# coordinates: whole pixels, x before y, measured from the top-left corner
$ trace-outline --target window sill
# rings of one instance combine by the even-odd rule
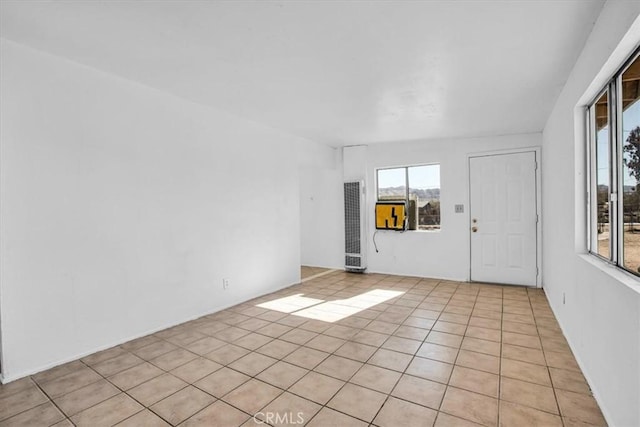
[[[578,254],[579,258],[592,265],[599,270],[608,275],[613,279],[640,295],[640,278],[620,268],[601,259],[594,255],[588,254]]]

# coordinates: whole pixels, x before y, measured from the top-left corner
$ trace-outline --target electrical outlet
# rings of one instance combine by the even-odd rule
[[[225,278],[222,280],[223,284],[223,289],[225,290],[229,288],[229,280]]]
[[[462,204],[456,204],[455,207],[455,213],[464,213],[464,205]]]

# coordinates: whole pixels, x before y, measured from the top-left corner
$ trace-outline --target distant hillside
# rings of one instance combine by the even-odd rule
[[[411,194],[415,195],[421,200],[440,200],[440,188],[435,188],[433,189],[411,189]],[[404,194],[406,190],[404,186],[396,187],[379,188],[379,194],[382,199],[387,198],[387,197],[399,194]]]
[[[635,192],[636,190],[636,186],[630,185],[624,185],[623,187],[623,191],[625,194]],[[608,192],[608,187],[607,185],[599,184],[596,189],[600,192]]]

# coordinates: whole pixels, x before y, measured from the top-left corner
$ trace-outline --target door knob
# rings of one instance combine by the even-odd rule
[[[475,232],[473,233],[477,232],[478,228],[474,226],[473,228],[472,226],[472,232]]]

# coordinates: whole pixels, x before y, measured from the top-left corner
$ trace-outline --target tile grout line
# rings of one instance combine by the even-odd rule
[[[370,422],[368,422],[357,417],[353,415],[344,413],[344,412],[334,408],[328,406],[328,405],[340,392],[349,382],[362,368],[367,363],[365,362],[358,362],[364,364],[348,378],[349,379],[344,380],[341,378],[336,378],[337,379],[342,382],[345,383],[341,385],[332,396],[328,399],[327,400],[315,414],[310,418],[306,424],[310,423],[322,410],[323,409],[327,408],[327,409],[335,411],[345,415],[365,422],[370,425],[371,425],[377,415],[377,412],[376,414],[372,419]],[[347,340],[346,341],[346,342],[338,348],[326,358],[310,371],[311,372],[315,372],[319,374],[326,375],[322,373],[312,370],[316,368],[332,355],[335,355],[335,352],[339,350],[344,345],[351,341]],[[366,324],[368,325],[376,319],[372,319]],[[366,360],[368,360],[376,353],[374,353]],[[359,332],[356,332],[351,338],[359,333]],[[385,343],[382,343],[380,347],[377,347],[378,349],[382,348],[381,346]],[[360,328],[360,331],[364,331],[364,328]],[[331,376],[327,375],[328,377],[333,378],[335,378]],[[304,398],[304,397],[297,395],[298,396]],[[342,356],[338,356],[336,357],[340,357]],[[348,360],[352,360],[354,359],[350,359]],[[384,310],[383,312],[380,313],[384,313]],[[383,404],[384,406],[384,401]]]
[[[500,352],[498,372],[498,410],[497,419],[498,427],[500,424],[501,413],[502,407],[502,398],[501,400],[502,392],[502,366],[503,362],[504,342],[504,289],[502,289],[501,296],[500,329],[500,336],[501,340],[500,345]]]
[[[58,410],[65,418],[66,421],[67,420],[74,425],[76,424],[71,421],[71,420],[69,416],[63,411],[62,410],[54,400],[44,390],[41,386],[39,386],[41,385],[34,380],[33,381],[38,389],[46,396],[49,402],[55,406]],[[17,415],[19,414],[17,414],[13,416],[9,418],[9,419]],[[34,408],[32,408],[27,409],[30,410]],[[27,411],[24,411],[20,413],[23,413]],[[60,422],[65,421],[61,420]]]
[[[314,275],[303,278],[302,277],[299,283],[300,284],[305,283],[314,279],[316,279],[330,274],[341,270],[331,269],[330,270],[318,273]]]
[[[221,319],[215,318],[211,318],[210,315],[201,317],[206,318],[213,322],[225,325],[225,327],[211,334],[199,332],[199,330],[194,323],[195,331],[203,334],[203,336],[187,343],[182,340],[180,344],[169,341],[172,337],[189,332],[188,330],[182,331],[176,330],[172,335],[158,336],[154,334],[148,335],[155,337],[158,342],[164,341],[175,347],[175,348],[164,353],[154,356],[154,359],[179,349],[192,353],[197,357],[193,360],[199,359],[212,360],[206,356],[218,348],[204,354],[194,353],[185,346],[187,346],[202,339],[213,338],[222,342],[221,348],[228,345],[236,345],[232,340],[220,339],[215,336],[216,332],[220,332],[232,328],[239,328],[246,332],[245,337],[253,334],[263,336],[270,340],[255,348],[241,347],[249,353],[220,366],[227,367],[235,371],[235,369],[229,367],[229,365],[242,358],[250,354],[258,354],[265,355],[257,350],[277,340],[289,343],[298,347],[293,352],[303,348],[317,350],[328,354],[323,360],[310,369],[304,368],[307,372],[293,384],[295,384],[311,372],[315,372],[319,374],[321,373],[314,370],[331,356],[344,357],[350,360],[354,360],[362,364],[346,381],[341,378],[339,380],[345,383],[337,390],[325,404],[320,406],[320,408],[309,421],[311,421],[325,407],[341,413],[345,413],[338,410],[328,407],[327,404],[344,388],[347,383],[355,385],[359,385],[350,382],[356,375],[364,369],[365,365],[376,366],[371,363],[368,363],[375,354],[382,349],[393,351],[397,350],[382,347],[392,338],[406,339],[415,340],[412,338],[407,338],[401,335],[396,335],[397,331],[402,327],[415,327],[405,324],[409,317],[416,317],[422,319],[428,320],[433,322],[430,328],[424,328],[418,327],[418,329],[423,329],[427,331],[425,336],[421,340],[417,340],[420,344],[414,353],[409,353],[399,352],[402,354],[408,354],[412,357],[402,372],[392,369],[380,366],[378,368],[400,373],[400,375],[388,393],[373,389],[366,386],[360,386],[378,393],[386,394],[384,401],[378,409],[371,422],[372,423],[390,399],[393,393],[403,375],[415,376],[407,373],[407,371],[418,355],[419,350],[423,346],[434,331],[449,334],[449,332],[438,331],[433,329],[439,321],[446,321],[441,318],[447,313],[447,308],[464,307],[466,305],[457,305],[455,299],[455,295],[465,296],[470,294],[466,292],[460,292],[463,288],[462,283],[443,281],[438,281],[433,284],[429,284],[428,291],[425,295],[421,292],[411,294],[411,290],[426,289],[418,286],[421,281],[419,280],[409,285],[404,284],[400,281],[384,284],[385,287],[402,289],[405,294],[418,295],[421,299],[400,297],[392,299],[393,303],[384,303],[384,310],[372,310],[376,312],[376,317],[362,317],[355,315],[355,317],[362,320],[362,323],[335,323],[331,326],[320,331],[304,329],[302,326],[311,320],[308,320],[304,323],[294,326],[280,321],[288,317],[287,314],[277,319],[273,318],[260,318],[266,312],[254,315],[246,315],[242,314],[241,310],[233,310],[233,307],[229,309],[233,312],[230,316]],[[395,326],[393,332],[385,331],[382,335],[386,336],[385,340],[379,344],[373,344],[369,341],[362,342],[353,340],[356,336],[365,331],[380,334],[380,332],[365,328],[375,321],[383,322],[387,323],[387,320],[376,320],[385,314],[396,314],[398,318],[388,323]],[[384,280],[384,278],[379,278],[374,282],[367,282],[367,286],[358,286],[359,282],[341,284],[336,287],[330,288],[332,285],[324,287],[332,289],[332,293],[327,296],[334,296],[338,298],[356,295],[357,290],[371,289]],[[447,294],[447,301],[438,312],[436,319],[430,319],[419,316],[413,316],[416,310],[421,309],[420,305],[424,303],[430,296],[441,298]],[[275,336],[268,335],[258,332],[260,328],[249,329],[251,326],[238,326],[242,323],[253,319],[260,319],[269,323],[263,327],[277,324],[287,326],[290,330]],[[349,343],[359,344],[373,347],[373,352],[364,361],[360,359],[354,359],[347,355],[341,355],[335,354],[341,349]],[[167,373],[173,375],[170,370],[166,370],[158,366],[150,360],[141,358],[142,362],[136,365],[124,369],[115,373],[111,376],[143,364],[147,363],[160,369],[163,372],[157,376],[144,381],[126,391],[112,383],[109,378],[99,373],[100,378],[104,379],[114,386],[123,393],[130,397],[135,401],[141,403],[144,410],[150,408],[138,401],[129,394],[130,390],[155,379]],[[499,404],[503,403],[500,397],[502,381],[502,365],[503,359],[502,355],[504,350],[504,331],[504,306],[505,302],[504,293],[504,287],[500,287],[501,291],[501,298],[502,304],[500,314],[500,321],[501,325],[500,332],[500,346],[499,369],[498,398]],[[334,349],[330,352],[326,352],[313,347],[307,346],[310,342],[319,337],[330,337],[344,341],[341,345]],[[301,344],[298,342],[292,342],[280,338],[293,330],[303,330],[315,334],[312,338],[305,341]],[[466,322],[464,325],[464,331],[461,336],[462,340],[466,337],[473,317],[473,313],[477,306],[480,295],[480,290],[475,290],[474,295],[473,305],[470,312],[467,316]],[[352,329],[354,332],[347,336],[343,335],[336,336],[327,334],[327,330],[331,329],[334,325]],[[452,364],[452,371],[444,387],[454,387],[450,385],[451,377],[456,366],[460,366],[456,364],[462,349],[462,341],[458,347],[452,347],[436,343],[432,344],[449,348],[456,348],[457,351],[456,356]],[[279,362],[288,363],[284,360],[291,352],[278,358],[273,358],[277,361],[249,378],[254,380],[263,382],[257,376]],[[290,393],[311,402],[315,402],[310,399],[298,395],[288,390],[292,385],[285,389],[266,382],[264,383],[277,388],[282,391],[271,401],[267,405],[277,399],[285,393]],[[186,386],[168,396],[163,397],[163,400],[189,386],[191,386],[210,395],[209,393],[194,384],[202,379],[201,378],[193,382],[187,382]],[[452,283],[456,283],[452,292],[444,292],[438,289],[442,284],[446,284],[448,288]],[[532,298],[531,294],[527,290],[527,304],[532,313],[534,314]],[[546,352],[541,348],[548,377],[551,378],[550,373],[550,369],[546,361]],[[541,341],[539,333],[538,318],[533,314],[533,320],[538,334],[537,338]],[[128,349],[121,349],[129,354],[137,355],[132,352],[146,347],[146,345],[139,348]],[[551,380],[551,384],[556,400],[556,406],[559,406],[557,399],[556,389]],[[60,411],[68,419],[65,414],[45,392],[45,395]],[[88,367],[94,372],[97,372],[83,360],[78,360],[84,365]],[[179,328],[184,325],[190,324],[192,322],[185,322],[184,324],[175,326],[168,329]],[[191,362],[193,359],[171,369],[174,370]],[[220,400],[228,404],[221,398],[211,395],[215,399],[213,403]],[[188,419],[208,407],[207,405],[186,419]],[[112,359],[118,357],[117,355],[96,363],[101,363]],[[83,411],[104,402],[104,400],[84,409]],[[89,385],[88,384],[78,389],[69,391],[62,396],[73,392]],[[438,415],[444,399],[441,399],[440,404],[437,410]],[[533,336],[531,335],[518,332],[513,333],[524,336]],[[44,394],[44,391],[36,381],[32,380]],[[425,359],[441,362],[441,361],[424,356]],[[408,305],[398,303],[403,300],[407,300]],[[404,309],[399,311],[390,310],[395,307]],[[518,302],[520,298],[510,299],[507,300]],[[235,388],[227,392],[227,394],[243,385],[241,384]],[[470,301],[467,299],[461,298],[459,302]],[[319,285],[309,290],[313,293]],[[212,374],[218,370],[218,369],[204,376],[204,378]],[[269,295],[277,295],[281,295],[280,291]],[[416,403],[400,398],[396,398],[398,399],[416,404]],[[241,306],[250,302],[246,302],[237,305],[236,307]],[[450,314],[461,314],[451,310]],[[344,281],[339,278],[336,283]],[[530,347],[524,346],[522,348],[532,349]],[[238,316],[241,316],[245,319],[238,319]],[[518,323],[521,323],[519,320],[512,320]],[[418,404],[419,405],[431,409],[433,409],[426,406]],[[135,416],[139,412],[125,419]],[[561,416],[562,422],[564,422],[564,417]],[[483,393],[479,393],[473,392],[477,394],[484,395]],[[416,305],[414,301],[420,301]],[[155,344],[151,342],[148,346]],[[58,380],[55,377],[52,381]],[[345,415],[352,417],[352,415],[346,414]],[[208,323],[203,320],[203,324]],[[521,381],[530,382],[525,380],[519,380]],[[350,290],[350,287],[356,288]],[[512,308],[518,308],[517,305]],[[458,333],[452,334],[458,336]],[[256,300],[264,299],[263,297]],[[516,315],[520,315],[515,311]],[[455,320],[454,323],[459,324]],[[60,376],[63,377],[69,374]],[[343,295],[337,295],[341,293]],[[527,322],[521,322],[524,324]],[[20,414],[14,414],[13,416]],[[213,362],[218,363],[214,360]],[[433,295],[435,293],[438,295]],[[231,406],[235,408],[232,404]]]
[[[538,327],[538,323],[535,314],[533,310],[533,306],[531,306],[532,311],[534,315],[534,322],[536,330],[538,334],[538,339],[540,340],[541,350],[543,357],[545,361],[545,366],[546,370],[551,386],[552,391],[555,401],[556,407],[558,411],[557,415],[558,415],[563,426],[565,426],[565,418],[562,413],[558,399],[555,385],[550,372],[550,369],[546,362],[546,355],[544,351],[544,347],[542,343],[542,339],[540,336],[540,332]],[[531,299],[528,292],[529,302],[531,305]]]
[[[459,357],[462,346],[464,339],[467,335],[466,335],[473,312],[477,303],[479,291],[478,289],[478,293],[475,295],[474,302],[467,324],[465,325],[465,329],[460,345],[457,349],[456,357],[453,363],[453,368],[446,386],[445,393],[442,398],[438,412],[438,418],[440,413],[444,413],[449,415],[453,415],[441,411],[445,396],[450,386],[451,376],[452,376],[456,366],[460,366],[456,364]],[[468,420],[471,421],[473,420]]]
[[[411,375],[406,373],[407,370],[415,358],[417,353],[420,349],[432,331],[431,327],[428,332],[425,336],[420,345],[416,350],[411,357],[411,359],[405,368],[400,374],[400,375],[389,392],[386,397],[383,403],[377,411],[371,421],[371,425],[377,417],[391,397],[396,397],[391,395],[404,375]],[[420,303],[423,303],[426,298],[434,291],[432,290],[422,298]],[[383,348],[382,345],[384,345],[390,338],[395,336],[391,334],[379,348]],[[411,312],[412,314],[415,310],[415,307]],[[436,410],[436,418],[437,416],[438,410]],[[408,315],[405,319],[409,317],[412,315]],[[400,327],[399,325],[394,332]],[[372,355],[368,360],[374,356]],[[437,284],[435,288],[433,289],[437,288]],[[435,417],[434,420],[435,423]],[[404,320],[403,323],[404,325]],[[390,350],[393,351],[395,350]],[[428,408],[431,409],[433,408]]]
[[[252,417],[254,417],[256,414],[251,415],[242,409],[235,406],[231,403],[224,400],[223,398],[246,383],[252,379],[254,379],[261,382],[273,387],[277,388],[283,391],[273,398],[273,399],[266,403],[264,407],[259,410],[266,409],[266,407],[285,393],[289,393],[309,401],[317,404],[316,402],[302,396],[300,396],[292,392],[288,391],[288,389],[283,389],[276,385],[267,383],[263,381],[259,378],[257,376],[279,362],[290,363],[283,360],[289,355],[284,355],[281,359],[277,359],[277,362],[265,368],[253,376],[248,380],[230,390],[223,396],[215,399],[220,400],[229,405]],[[308,374],[311,372],[315,372],[321,375],[321,373],[313,370],[321,364],[337,351],[341,347],[339,347],[333,352],[328,354],[328,356],[326,357],[313,368],[309,369],[302,367],[302,369],[306,369],[308,372],[294,383],[289,388],[294,385]],[[315,336],[302,344],[295,343],[288,341],[284,341],[286,342],[300,346],[292,352],[288,354],[290,354],[296,351],[315,338]],[[247,375],[246,373],[233,368],[233,367],[228,366],[236,361],[232,361],[227,365],[224,366],[227,368],[243,374],[243,375]],[[348,383],[348,379],[334,394],[326,403],[328,403],[331,399],[337,395],[342,388]],[[251,353],[268,344],[269,343],[265,343],[264,345],[253,350],[249,350],[251,352],[235,360],[237,361]],[[326,405],[321,405],[321,407],[308,422],[310,422]],[[198,413],[205,409],[207,407],[203,408],[195,414],[188,418],[190,418],[194,416]],[[349,379],[353,377],[357,372],[356,371]],[[199,388],[194,382],[193,386]],[[271,342],[279,338],[274,338]],[[300,366],[293,364],[292,365],[300,367]],[[317,335],[321,335],[321,333],[318,333]],[[285,333],[279,336],[285,335]],[[332,408],[328,409],[336,410]],[[326,351],[322,353],[327,353]],[[262,354],[261,352],[257,354]],[[350,416],[352,415],[344,414]],[[201,390],[205,392],[205,390]],[[293,328],[296,329],[298,328]],[[311,347],[306,347],[309,348]],[[266,356],[269,357],[271,356]],[[333,378],[335,377],[330,377]],[[341,411],[336,411],[339,412]]]
[[[362,363],[362,366],[349,377],[348,379],[344,380],[341,378],[336,378],[329,375],[327,375],[328,377],[338,379],[338,380],[343,382],[345,384],[342,384],[340,388],[338,388],[334,394],[322,405],[321,406],[320,410],[319,410],[310,418],[308,422],[310,422],[325,408],[341,413],[345,415],[365,422],[371,425],[375,419],[375,418],[388,399],[390,395],[390,393],[386,393],[387,397],[370,422],[368,422],[352,415],[351,414],[347,414],[337,409],[327,406],[330,401],[334,399],[347,384],[351,384],[355,386],[358,386],[358,384],[350,383],[350,380],[366,365],[366,361],[364,362],[358,360],[352,359],[348,359],[350,360],[354,360],[359,363]],[[351,338],[347,339],[345,343],[344,343],[339,347],[332,353],[315,367],[310,370],[310,372],[315,372],[322,375],[326,375],[314,370],[312,370],[316,368],[332,355],[335,355],[336,350],[337,352],[343,346],[348,343],[353,341],[349,341],[352,338],[359,333],[360,332],[357,332],[351,336]],[[379,345],[375,348],[377,348],[376,352],[375,352],[367,358],[367,362],[377,351],[377,350],[381,349],[384,342]],[[380,391],[371,389],[367,387],[362,387],[369,390],[374,391],[378,393],[382,393]],[[375,318],[370,320],[367,324],[368,325],[376,319],[379,315]],[[360,328],[359,327],[360,331],[365,331],[364,327]],[[296,395],[300,397],[305,399],[310,400],[302,396]],[[385,312],[386,312],[386,310],[379,313],[381,314]],[[337,357],[341,357],[343,356],[336,355]],[[388,340],[392,335],[389,335],[389,336]],[[295,395],[293,392],[289,392],[291,393]],[[369,345],[367,344],[362,344],[365,345]],[[339,338],[337,339],[341,339],[343,338]],[[386,335],[388,334],[383,334]],[[328,336],[330,335],[325,335]],[[336,338],[338,337],[333,337]],[[395,384],[394,387],[395,389]]]

